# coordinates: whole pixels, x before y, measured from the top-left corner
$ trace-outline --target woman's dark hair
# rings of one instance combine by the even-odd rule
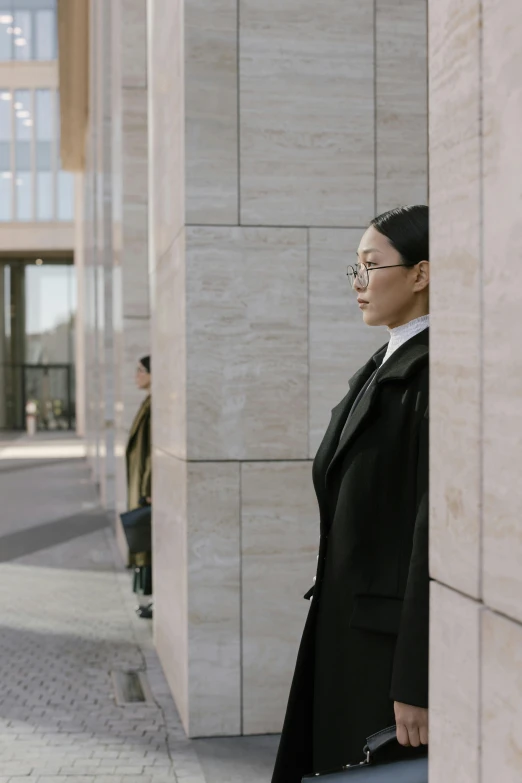
[[[413,266],[423,260],[429,261],[429,208],[424,205],[415,205],[396,208],[386,212],[373,219],[369,224],[374,227],[389,240],[390,244],[399,252],[406,266]]]
[[[144,367],[149,374],[150,374],[150,365],[151,367],[150,359],[150,355],[143,357],[139,360],[140,364]]]

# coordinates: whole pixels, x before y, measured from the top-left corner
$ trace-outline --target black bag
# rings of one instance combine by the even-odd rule
[[[144,505],[127,512],[121,513],[120,517],[127,542],[130,554],[135,554],[143,552],[150,552],[152,548],[151,539],[151,505]]]
[[[387,728],[367,738],[367,744],[364,749],[367,758],[358,764],[347,765],[336,771],[321,773],[312,773],[302,778],[302,783],[319,780],[323,780],[327,783],[369,783],[428,783],[428,760],[425,747],[421,752],[425,754],[421,756],[416,755],[410,759],[378,762],[379,752],[397,742],[396,737],[396,725]],[[419,753],[415,750],[411,751]]]

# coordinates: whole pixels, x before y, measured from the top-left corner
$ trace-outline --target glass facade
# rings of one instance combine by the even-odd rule
[[[33,177],[32,154],[32,132],[33,126],[32,95],[29,90],[17,90],[14,94],[15,122],[15,196],[16,200],[15,213],[18,220],[23,221],[30,221],[33,217]]]
[[[26,61],[30,60],[47,61],[57,59],[57,37],[56,0],[0,0],[0,61]]]
[[[35,402],[38,413],[38,425],[40,429],[72,429],[75,423],[74,352],[74,338],[76,303],[75,271],[71,261],[26,261],[16,259],[0,262],[0,429],[22,429],[25,425],[25,407],[28,401]]]
[[[50,89],[18,90],[0,89],[0,221],[72,221],[74,217],[74,175],[61,169],[60,155],[59,108],[58,91]]]
[[[70,363],[74,361],[73,323],[76,304],[75,270],[72,265],[46,263],[42,265],[26,264],[24,285],[26,313],[25,322],[25,360],[31,364]]]
[[[56,0],[0,0],[0,81],[0,224],[12,222],[74,221],[74,175],[62,170],[60,156],[59,92],[54,88],[57,53],[57,23]],[[75,271],[71,260],[23,259],[0,259],[0,429],[24,429],[26,404],[31,400],[38,410],[38,426],[42,429],[68,429],[75,425],[74,397],[74,321],[76,309]],[[16,69],[16,63],[25,63],[25,68]]]
[[[40,89],[35,91],[35,118],[36,172],[36,220],[53,220],[54,212],[53,173],[55,162],[56,149],[53,144],[53,116],[52,95],[50,91]]]
[[[12,138],[11,103],[11,93],[7,99],[6,91],[0,91],[0,221],[11,221],[13,214],[13,187],[12,183],[13,171],[13,164],[12,155],[13,151]]]

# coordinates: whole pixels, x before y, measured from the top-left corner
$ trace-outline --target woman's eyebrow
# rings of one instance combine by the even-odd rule
[[[358,258],[362,255],[367,255],[371,253],[383,253],[377,249],[371,248],[368,249],[365,249],[360,252],[361,253],[357,252],[356,254]]]

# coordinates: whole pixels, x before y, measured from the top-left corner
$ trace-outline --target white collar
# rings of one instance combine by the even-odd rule
[[[388,329],[390,335],[390,339],[385,356],[382,363],[384,363],[399,347],[412,338],[429,327],[430,316],[426,315],[415,319],[405,324],[392,329]]]

